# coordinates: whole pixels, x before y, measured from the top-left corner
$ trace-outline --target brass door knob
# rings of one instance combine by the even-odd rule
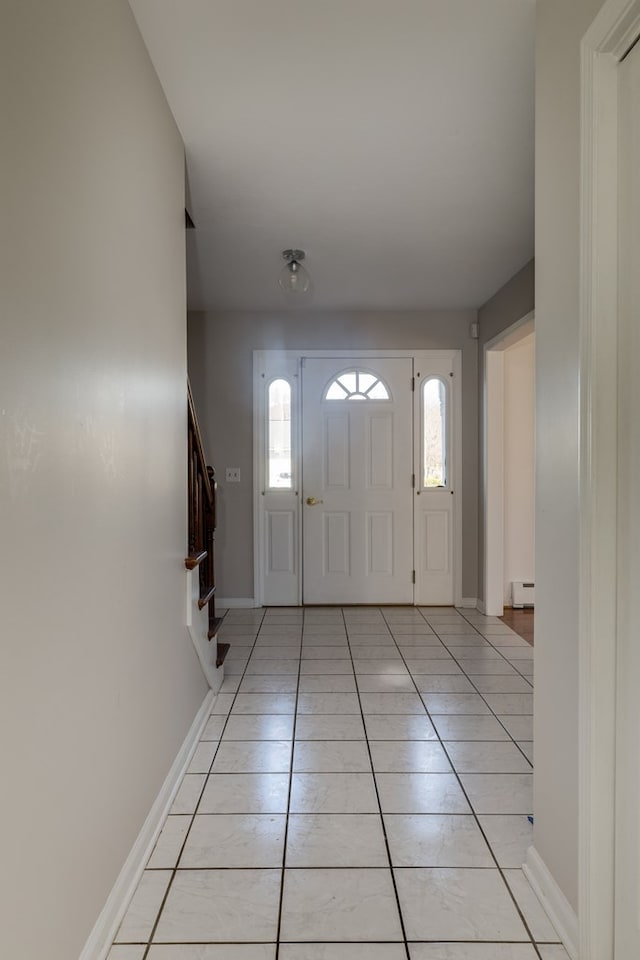
[[[308,506],[312,506],[316,505],[321,504],[324,502],[322,499],[317,499],[312,496],[310,496],[306,498],[306,503]]]

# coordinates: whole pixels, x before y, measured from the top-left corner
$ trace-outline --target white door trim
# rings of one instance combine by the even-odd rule
[[[325,358],[343,358],[409,357],[419,364],[426,357],[455,357],[460,402],[454,405],[453,429],[454,471],[454,490],[462,491],[462,396],[461,353],[460,349],[440,350],[410,349],[398,350],[385,349],[375,350],[358,350],[354,348],[350,350],[253,350],[254,392],[253,406],[254,418],[253,452],[254,458],[253,476],[254,488],[254,594],[257,606],[264,604],[265,591],[262,559],[264,555],[264,498],[261,493],[265,488],[265,412],[262,386],[265,363],[269,363],[270,377],[278,375],[276,370],[281,369],[281,375],[289,378],[296,377],[299,384],[302,357]],[[462,606],[462,495],[454,497],[454,534],[453,541],[454,559],[454,602],[456,606]],[[297,388],[292,395],[292,420],[293,462],[296,478],[301,476],[301,394]],[[301,548],[302,544],[301,503],[298,495],[296,508],[298,603],[301,603],[302,593]],[[419,455],[414,449],[414,463]]]
[[[616,684],[617,433],[618,165],[618,64],[640,33],[640,0],[607,0],[581,43],[581,136],[580,393],[580,570],[579,597],[579,955],[582,960],[611,960],[614,956],[614,872]]]
[[[484,425],[483,476],[484,526],[484,614],[492,616],[502,616],[504,600],[504,370],[504,351],[535,331],[534,312],[530,312],[484,345],[483,350],[484,391],[483,404]]]

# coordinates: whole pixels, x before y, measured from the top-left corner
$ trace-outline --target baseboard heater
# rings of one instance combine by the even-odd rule
[[[513,608],[533,607],[534,605],[535,582],[512,581],[512,604]]]

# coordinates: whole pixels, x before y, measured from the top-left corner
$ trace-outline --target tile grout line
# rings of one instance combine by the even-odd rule
[[[471,802],[453,762],[439,733],[425,702],[415,683],[412,672],[408,667],[403,654],[398,645],[392,630],[391,635],[415,688],[438,739],[439,743],[445,754],[455,776],[477,826],[488,848],[490,855],[494,861],[503,883],[513,903],[533,946],[534,951],[540,957],[532,932],[516,899],[506,879],[491,845],[488,840],[480,822],[477,814]],[[435,627],[430,624],[420,609],[418,610],[438,638],[442,642],[441,638]],[[458,664],[464,675],[468,677],[463,668]]]
[[[297,713],[300,683],[305,614],[303,608],[303,615],[300,627],[300,648],[298,660],[298,668],[294,707],[293,722],[291,734],[291,747],[289,769],[289,780],[285,821],[285,829],[283,846],[280,891],[276,932],[275,960],[279,960],[280,952],[280,944],[285,881],[287,866],[287,850],[293,778],[295,746],[295,738],[297,723]]]
[[[147,960],[158,925],[175,878],[178,871],[179,863],[192,828],[204,793],[206,788],[213,764],[217,755],[232,709],[238,694],[237,689],[233,696],[233,700],[225,718],[221,733],[215,749],[213,757],[209,766],[209,772],[205,774],[205,778],[193,811],[190,822],[171,873],[166,889],[158,910],[143,953],[142,960]],[[265,614],[264,611],[258,628],[252,649],[252,653],[258,636],[260,627],[264,619]],[[248,661],[241,678],[244,678]],[[157,838],[159,840],[162,830]],[[227,614],[223,618],[223,623],[225,618]]]
[[[357,677],[353,655],[344,609],[341,608],[347,642],[356,688],[356,695],[359,703],[365,741],[371,767],[371,774],[377,800],[381,826],[388,860],[390,878],[393,886],[407,960],[411,960],[408,938],[394,872],[385,822],[374,768],[369,739],[360,693],[357,681]]]

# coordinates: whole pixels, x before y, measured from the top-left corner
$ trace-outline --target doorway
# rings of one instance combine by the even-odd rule
[[[461,601],[461,351],[386,351],[351,353],[340,351],[256,351],[254,355],[254,526],[255,596],[260,603],[271,605],[388,603],[452,605]]]

